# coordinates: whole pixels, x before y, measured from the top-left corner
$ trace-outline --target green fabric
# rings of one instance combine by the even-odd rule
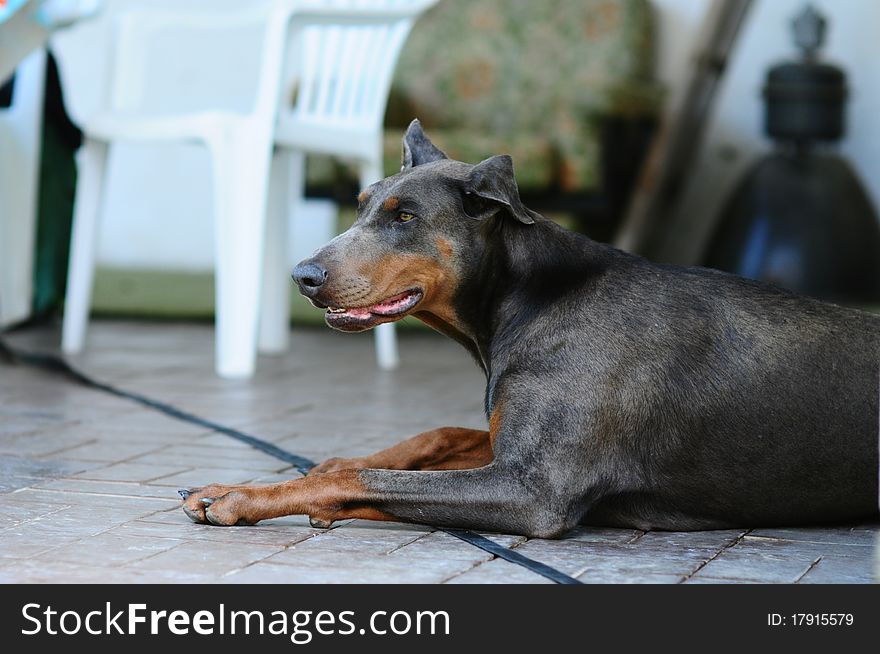
[[[50,316],[62,303],[66,283],[69,247],[77,176],[75,154],[81,142],[81,134],[78,128],[71,122],[64,109],[63,97],[58,69],[53,55],[49,51],[46,64],[45,91],[42,110],[41,145],[39,164],[35,248],[35,259],[33,269],[33,292],[31,300],[31,317],[38,319]]]
[[[660,94],[653,82],[653,38],[652,13],[648,0],[556,0],[548,3],[531,0],[442,0],[417,23],[405,47],[395,75],[386,123],[399,134],[412,117],[418,117],[432,138],[452,156],[474,162],[504,151],[514,156],[519,184],[525,188],[555,185],[564,190],[589,190],[600,184],[598,122],[603,115],[654,111]],[[388,144],[387,157],[391,160],[400,153]]]
[[[36,250],[32,312],[33,318],[40,318],[51,314],[60,306],[64,296],[67,274],[69,247],[76,182],[75,147],[58,126],[44,117],[38,187]]]
[[[599,124],[604,116],[634,116],[655,113],[663,93],[653,79],[654,51],[653,15],[648,0],[442,0],[417,22],[404,48],[393,81],[385,123],[384,167],[387,174],[399,171],[402,133],[412,118],[418,117],[434,142],[452,157],[474,163],[498,153],[513,155],[519,184],[525,190],[590,191],[601,185]],[[310,159],[308,178],[310,184],[328,184],[340,170],[321,158]]]

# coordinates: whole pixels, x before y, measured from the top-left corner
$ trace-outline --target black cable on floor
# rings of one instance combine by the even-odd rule
[[[61,374],[80,384],[123,398],[131,400],[149,408],[162,412],[170,417],[216,431],[247,444],[273,457],[291,464],[303,475],[316,464],[310,460],[286,451],[270,443],[227,426],[205,419],[172,406],[137,393],[124,390],[103,382],[98,381],[74,368],[61,357],[50,354],[26,352],[12,348],[0,340],[0,353],[5,359],[14,363],[18,362]]]
[[[79,384],[135,402],[173,418],[219,432],[251,446],[275,458],[288,463],[303,475],[316,465],[313,461],[282,449],[257,437],[200,417],[163,402],[99,381],[73,367],[64,358],[53,354],[26,352],[10,346],[0,338],[0,359],[9,364],[23,364],[60,374]],[[466,530],[447,528],[438,528],[442,531],[509,562],[523,567],[558,584],[583,584],[579,580],[499,544],[479,534]]]

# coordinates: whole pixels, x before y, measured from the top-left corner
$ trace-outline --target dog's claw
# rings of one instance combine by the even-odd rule
[[[189,489],[180,489],[177,491],[183,501],[187,499],[192,495],[192,491]]]
[[[207,521],[211,524],[217,526],[227,526],[226,524],[220,521],[214,516],[210,512],[206,511],[205,513]]]
[[[204,520],[197,514],[191,510],[185,505],[183,507],[183,512],[194,522],[198,524],[203,524]]]
[[[309,520],[310,526],[317,529],[328,529],[332,526],[332,522],[310,517]]]

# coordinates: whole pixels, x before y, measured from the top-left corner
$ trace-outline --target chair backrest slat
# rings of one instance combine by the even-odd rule
[[[298,51],[293,54],[298,65],[298,69],[288,87],[291,92],[290,98],[282,98],[282,102],[295,101],[298,106],[311,107],[313,100],[318,61],[321,55],[319,49],[321,45],[319,35],[315,30],[308,27],[301,27],[298,31]],[[297,97],[292,96],[295,90]]]
[[[318,62],[317,83],[317,91],[314,109],[315,113],[327,115],[327,106],[335,80],[336,60],[338,59],[340,42],[342,37],[341,28],[334,26],[323,27],[324,34],[319,35],[322,47],[322,56]]]
[[[358,64],[358,49],[360,32],[358,27],[351,27],[343,37],[337,61],[340,64],[335,72],[337,82],[332,100],[332,105],[327,113],[334,116],[341,117],[345,116],[343,109],[345,105],[345,99],[348,95],[354,69]]]
[[[278,112],[314,122],[364,125],[373,127],[381,123],[394,66],[416,15],[432,4],[435,0],[346,0],[337,0],[326,5],[327,13],[323,16],[320,9],[309,10],[299,15],[294,12],[289,41],[292,55],[289,59]]]

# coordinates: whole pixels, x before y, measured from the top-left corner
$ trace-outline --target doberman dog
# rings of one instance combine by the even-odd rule
[[[406,521],[557,538],[578,523],[670,531],[854,521],[878,515],[878,409],[880,318],[712,270],[658,265],[566,230],[522,205],[509,156],[495,156],[474,166],[448,159],[413,121],[405,136],[403,169],[361,192],[356,223],[295,268],[295,282],[335,329],[356,333],[411,314],[465,346],[485,373],[488,431],[446,427],[430,431],[368,457],[326,461],[303,478],[264,487],[214,485],[182,492],[185,512],[195,521],[222,525],[249,524],[286,514],[307,514],[318,528],[346,518]]]

